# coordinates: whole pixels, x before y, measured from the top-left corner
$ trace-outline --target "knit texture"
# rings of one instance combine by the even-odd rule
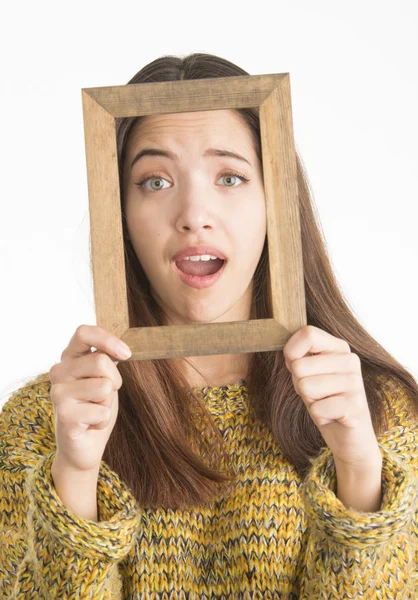
[[[389,430],[378,439],[383,459],[382,477],[383,499],[379,511],[368,513],[346,508],[336,497],[336,472],[331,452],[325,447],[312,462],[308,476],[302,482],[271,433],[250,411],[245,379],[229,386],[198,388],[224,437],[238,481],[230,494],[200,510],[142,509],[126,485],[102,460],[98,480],[98,522],[83,519],[65,508],[55,490],[50,469],[56,450],[49,375],[44,373],[12,394],[0,413],[0,595],[3,600],[90,599],[136,600],[275,599],[285,600],[356,599],[416,600],[418,596],[418,424],[407,416],[403,394],[394,387],[387,398],[392,411]]]

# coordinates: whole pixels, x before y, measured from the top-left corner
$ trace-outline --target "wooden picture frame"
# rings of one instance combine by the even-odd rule
[[[168,82],[146,83],[82,89],[82,99],[89,203],[93,278],[97,324],[122,339],[132,350],[131,360],[281,350],[294,332],[307,324],[301,240],[296,158],[293,133],[289,73],[278,73]],[[273,318],[217,323],[130,328],[129,324],[116,137],[116,118],[169,113],[241,108],[259,107],[264,186],[266,202],[267,230]]]

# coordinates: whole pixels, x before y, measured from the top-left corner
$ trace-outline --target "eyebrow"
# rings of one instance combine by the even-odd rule
[[[136,162],[137,162],[144,156],[161,156],[166,157],[178,162],[178,156],[170,151],[156,148],[148,148],[148,147],[139,151],[135,156],[131,164],[131,170]],[[240,155],[234,152],[221,149],[211,148],[205,151],[204,156],[212,156],[231,157],[241,161],[245,162],[251,166],[251,163],[247,159]]]

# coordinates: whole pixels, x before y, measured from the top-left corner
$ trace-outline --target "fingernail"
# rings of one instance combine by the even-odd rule
[[[124,358],[126,358],[130,357],[132,353],[128,346],[127,345],[123,343],[119,343],[117,346],[117,351],[120,356]]]

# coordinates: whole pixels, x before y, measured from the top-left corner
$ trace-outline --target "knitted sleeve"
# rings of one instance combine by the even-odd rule
[[[66,509],[56,492],[50,470],[55,453],[54,412],[49,396],[50,385],[45,377],[41,376],[12,394],[0,413],[0,587],[3,599],[29,598],[33,600],[85,598],[101,600],[124,598],[118,563],[130,550],[139,524],[139,513],[135,500],[126,486],[105,463],[101,463],[98,481],[98,508],[99,522],[84,519]]]
[[[300,600],[316,599],[381,598],[387,600],[416,600],[418,594],[418,423],[409,419],[403,407],[402,392],[393,391],[391,401],[395,409],[395,418],[388,431],[377,439],[383,457],[382,476],[383,502],[377,512],[363,512],[347,508],[337,497],[337,478],[332,454],[327,447],[312,461],[312,467],[302,487],[302,491],[309,527],[309,534],[300,577]]]

